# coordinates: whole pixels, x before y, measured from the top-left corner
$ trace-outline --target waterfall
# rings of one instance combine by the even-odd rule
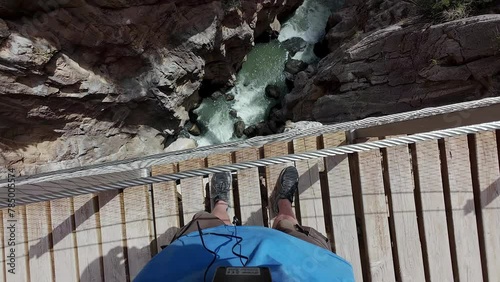
[[[194,111],[198,116],[198,121],[203,133],[199,136],[190,136],[201,146],[224,143],[241,139],[235,136],[233,126],[238,119],[230,115],[230,110],[235,110],[239,118],[248,126],[263,121],[268,115],[269,110],[277,103],[265,96],[265,87],[269,84],[273,84],[285,89],[285,78],[283,72],[289,53],[281,46],[281,42],[296,37],[302,38],[307,44],[305,49],[292,57],[312,64],[318,60],[313,51],[314,45],[324,36],[326,23],[333,10],[339,8],[345,0],[306,0],[283,25],[278,40],[274,40],[268,43],[257,44],[247,56],[247,60],[243,65],[237,76],[236,85],[227,92],[236,98],[232,101],[226,101],[225,96],[214,100],[210,98],[204,99],[200,106]]]

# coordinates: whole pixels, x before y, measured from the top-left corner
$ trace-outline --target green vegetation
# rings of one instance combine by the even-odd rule
[[[431,59],[430,62],[432,66],[436,66],[439,65],[439,61],[436,59]]]
[[[493,2],[493,0],[414,0],[415,3],[420,9],[423,14],[437,21],[450,21],[465,18],[470,16],[474,14],[474,12],[481,8],[485,7]]]

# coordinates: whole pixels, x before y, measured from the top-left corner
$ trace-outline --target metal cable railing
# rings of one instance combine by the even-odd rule
[[[496,130],[500,130],[500,121],[489,123],[417,134],[413,135],[375,141],[359,144],[346,145],[334,148],[330,148],[309,152],[269,158],[245,162],[179,172],[171,174],[141,177],[134,179],[119,181],[103,185],[92,185],[92,178],[85,180],[86,186],[80,187],[76,190],[61,190],[61,185],[58,184],[53,187],[44,185],[43,190],[48,193],[37,195],[30,195],[26,197],[21,197],[17,199],[17,204],[26,204],[34,202],[54,200],[55,199],[105,191],[163,182],[168,181],[174,181],[192,177],[206,176],[210,174],[219,172],[236,171],[249,168],[261,167],[270,165],[281,164],[297,161],[340,155],[355,153],[398,146],[411,144],[424,141],[433,140],[468,134],[473,134],[484,131]],[[5,207],[6,201],[1,201],[0,208]],[[36,188],[39,184],[30,184],[31,188]]]

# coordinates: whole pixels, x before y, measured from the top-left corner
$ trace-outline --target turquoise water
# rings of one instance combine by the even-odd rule
[[[223,143],[240,139],[233,135],[233,124],[238,120],[229,115],[229,111],[233,109],[237,111],[239,117],[244,121],[247,126],[263,121],[276,101],[270,99],[265,96],[265,87],[269,84],[275,84],[285,88],[285,79],[283,73],[284,66],[287,58],[287,51],[281,47],[278,41],[273,41],[269,43],[256,45],[248,55],[247,60],[243,65],[237,76],[237,82],[235,87],[228,92],[236,97],[233,101],[226,101],[224,97],[214,100],[206,98],[195,112],[198,116],[198,122],[206,131],[200,136],[191,138],[196,140],[199,146],[203,146]]]
[[[345,0],[306,0],[283,25],[278,39],[267,43],[257,44],[247,56],[247,60],[243,65],[237,76],[236,85],[228,92],[236,97],[233,101],[227,101],[222,97],[215,101],[211,99],[204,99],[199,108],[194,111],[198,114],[198,122],[201,126],[203,133],[199,136],[190,136],[201,146],[224,143],[238,140],[233,131],[233,126],[237,119],[230,116],[228,112],[232,109],[237,111],[238,115],[245,123],[247,127],[262,121],[268,116],[268,112],[276,102],[265,97],[265,87],[270,84],[275,84],[285,89],[285,79],[283,72],[288,55],[287,51],[279,43],[294,37],[300,37],[308,43],[307,48],[303,51],[298,53],[293,57],[312,64],[318,60],[313,51],[314,44],[324,37],[326,23],[333,10],[340,8]]]

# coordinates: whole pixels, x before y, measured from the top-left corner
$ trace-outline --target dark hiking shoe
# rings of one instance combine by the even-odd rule
[[[297,170],[294,166],[290,166],[284,169],[283,169],[279,176],[277,185],[272,201],[273,206],[272,207],[275,214],[279,213],[278,212],[278,201],[281,199],[287,199],[293,204],[294,196],[298,188],[299,175]]]
[[[223,172],[221,173],[215,173],[211,180],[211,185],[210,197],[212,200],[214,204],[221,200],[227,202],[225,203],[229,203],[229,194],[231,185],[232,177],[230,172]]]

